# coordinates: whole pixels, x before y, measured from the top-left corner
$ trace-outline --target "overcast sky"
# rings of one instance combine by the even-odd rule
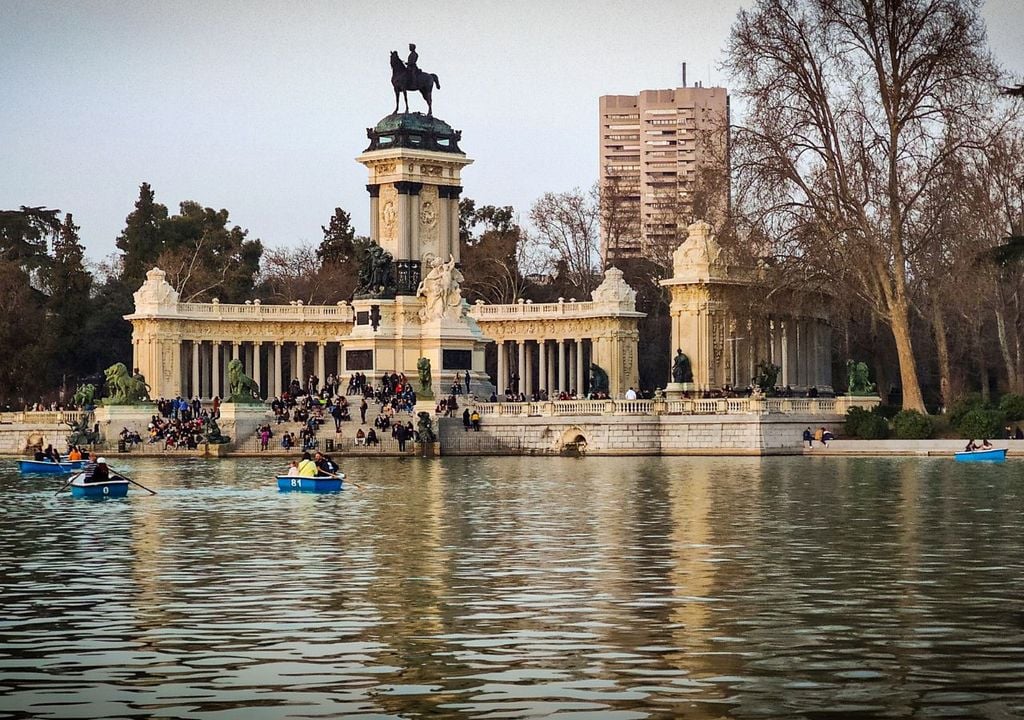
[[[173,212],[183,199],[230,210],[232,220],[272,247],[317,242],[336,205],[351,212],[358,232],[367,233],[366,171],[352,159],[367,146],[365,130],[393,110],[388,53],[416,42],[420,67],[439,76],[442,88],[434,96],[435,114],[463,132],[462,149],[476,162],[463,173],[464,194],[483,204],[513,205],[525,221],[531,202],[544,192],[590,186],[596,179],[598,159],[597,97],[679,85],[681,62],[688,62],[688,81],[728,85],[717,67],[738,7],[752,3],[735,0],[530,1],[278,2],[203,0],[195,2],[0,0],[0,209],[39,204],[73,212],[90,258],[108,256],[144,181]],[[991,47],[1010,72],[1024,74],[1024,0],[990,0],[984,7]],[[411,110],[426,110],[418,96],[410,98]]]

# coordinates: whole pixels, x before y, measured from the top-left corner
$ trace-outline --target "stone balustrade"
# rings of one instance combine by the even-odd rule
[[[843,416],[852,407],[872,408],[879,403],[879,398],[838,396],[834,398],[702,398],[671,400],[578,400],[556,401],[477,403],[481,416],[495,415],[509,417],[550,416],[641,415],[792,414]]]
[[[34,411],[0,412],[0,424],[22,424],[39,426],[60,425],[66,423],[77,423],[85,411],[71,410],[64,411]]]
[[[261,319],[291,321],[322,321],[348,323],[354,322],[354,312],[352,306],[343,303],[335,305],[304,305],[299,303],[283,305],[254,303],[240,304],[213,303],[177,303],[174,315],[184,319],[225,320],[257,320]]]
[[[604,309],[592,301],[565,301],[553,303],[537,303],[521,302],[514,304],[507,304],[491,305],[480,302],[470,308],[469,315],[478,320],[490,320],[536,318],[541,319],[545,318],[558,319],[581,317],[604,314]]]

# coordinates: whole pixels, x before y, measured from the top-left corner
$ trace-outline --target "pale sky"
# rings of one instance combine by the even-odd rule
[[[293,2],[205,0],[184,2],[0,0],[0,209],[39,204],[73,212],[89,257],[96,260],[110,254],[144,180],[153,184],[157,199],[174,213],[182,199],[230,210],[231,220],[271,247],[317,242],[336,205],[350,211],[358,232],[367,233],[366,171],[354,159],[367,145],[365,130],[394,109],[388,55],[393,48],[405,58],[409,41],[417,44],[420,68],[439,75],[441,88],[434,93],[434,114],[463,132],[462,149],[476,162],[463,172],[464,194],[482,204],[513,205],[525,222],[531,202],[545,192],[590,186],[596,179],[598,159],[597,97],[679,85],[681,62],[687,62],[689,83],[727,84],[717,68],[738,8],[741,0],[543,1]],[[1023,0],[990,0],[984,7],[992,50],[1010,72],[1024,75],[1024,4]],[[410,110],[426,110],[418,95],[410,98]]]

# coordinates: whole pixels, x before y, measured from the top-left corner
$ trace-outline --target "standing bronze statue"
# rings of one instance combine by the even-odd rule
[[[407,91],[420,92],[428,107],[428,116],[432,116],[432,91],[435,87],[441,89],[437,75],[421,71],[418,66],[418,55],[415,49],[415,44],[409,44],[410,51],[407,64],[402,61],[396,51],[391,51],[390,60],[392,71],[391,81],[395,94],[396,103],[394,113],[398,114],[399,104],[399,92],[405,99],[405,113],[409,113]]]

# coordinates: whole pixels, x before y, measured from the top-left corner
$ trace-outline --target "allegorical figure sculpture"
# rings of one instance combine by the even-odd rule
[[[422,411],[417,414],[418,418],[417,429],[417,442],[422,443],[432,443],[436,441],[436,436],[433,429],[431,416],[429,412]]]
[[[123,405],[149,401],[149,387],[141,373],[136,372],[134,376],[129,374],[127,367],[122,363],[116,363],[106,369],[105,374],[107,389],[107,397],[104,404],[111,405]]]
[[[875,384],[869,381],[869,369],[865,362],[856,362],[852,359],[847,361],[848,383],[848,394],[864,396],[871,395],[875,390]]]
[[[671,373],[673,382],[680,384],[693,382],[693,375],[690,360],[681,349],[677,349],[677,353],[674,359]]]
[[[419,381],[421,395],[429,395],[431,391],[432,379],[431,363],[430,358],[420,357],[417,362],[418,377]]]
[[[72,400],[73,404],[77,407],[88,410],[91,409],[94,404],[96,389],[95,385],[88,383],[78,386]]]
[[[228,402],[237,403],[256,403],[261,402],[259,385],[244,372],[244,367],[240,359],[232,359],[227,365],[229,395]]]
[[[464,279],[463,274],[458,269],[452,254],[446,262],[435,256],[429,256],[427,262],[431,269],[418,285],[416,295],[426,299],[425,307],[421,310],[421,318],[425,320],[437,319],[449,314],[457,315],[461,313],[462,305],[461,284]]]
[[[590,369],[590,393],[592,396],[601,393],[607,394],[609,390],[609,380],[607,372],[597,364],[591,362]]]
[[[394,281],[392,275],[392,255],[376,243],[370,246],[362,257],[362,261],[358,274],[358,284],[355,291],[357,295],[381,298],[392,296],[395,290]]]
[[[415,44],[409,44],[410,52],[408,58],[408,64],[403,63],[396,51],[391,51],[390,60],[392,71],[391,82],[394,90],[396,103],[394,113],[399,113],[399,94],[401,93],[405,101],[405,113],[409,112],[407,91],[420,92],[428,107],[428,116],[432,116],[432,91],[435,87],[441,89],[437,75],[421,71],[418,66],[418,55],[415,49]]]

